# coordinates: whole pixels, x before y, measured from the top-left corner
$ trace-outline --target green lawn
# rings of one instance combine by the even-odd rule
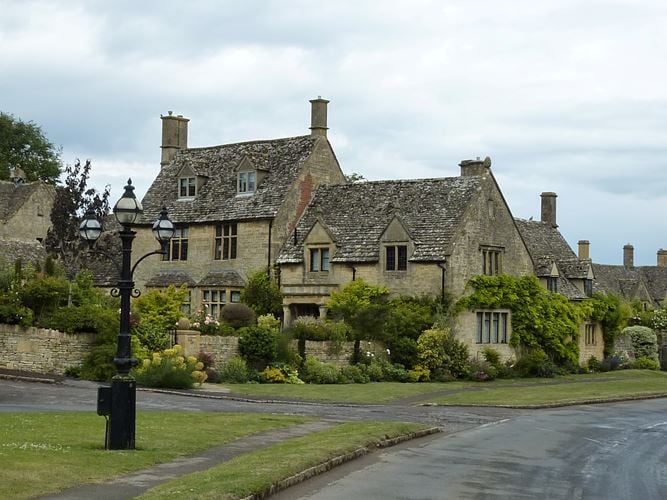
[[[100,481],[192,453],[245,436],[267,430],[301,423],[307,420],[301,417],[266,416],[253,414],[145,412],[137,413],[137,451],[107,451],[103,449],[105,422],[103,418],[91,413],[67,413],[0,413],[0,480],[4,498],[27,498],[61,490],[80,483]]]
[[[419,396],[417,403],[427,402],[455,405],[535,405],[583,401],[602,398],[616,398],[662,394],[667,395],[667,373],[642,370],[621,370],[612,372],[580,375],[571,375],[553,378],[543,378],[496,380],[492,382],[477,382],[461,381],[441,383],[397,383],[389,382],[362,384],[323,385],[253,384],[225,384],[233,393],[269,398],[276,397],[303,400],[374,404],[390,403],[404,398]]]
[[[572,404],[595,401],[620,399],[632,397],[667,396],[667,373],[643,370],[624,370],[605,373],[567,376],[554,379],[542,379],[536,385],[526,385],[535,381],[535,379],[524,379],[514,380],[510,383],[480,383],[475,390],[463,390],[429,400],[429,402],[446,405],[525,406],[535,406],[557,404]]]
[[[156,499],[167,498],[210,499],[225,499],[242,498],[254,493],[264,492],[270,485],[332,458],[382,440],[414,431],[425,426],[415,424],[376,422],[338,424],[333,428],[303,437],[291,439],[266,449],[243,455],[221,465],[205,471],[184,476],[149,490],[142,498]]]

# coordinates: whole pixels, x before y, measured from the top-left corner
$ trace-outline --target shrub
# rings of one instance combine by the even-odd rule
[[[656,360],[658,359],[657,346],[657,337],[654,331],[648,327],[638,326],[634,326],[623,329],[622,333],[630,336],[636,359],[644,357]]]
[[[484,347],[481,352],[485,361],[486,361],[495,367],[501,365],[501,357],[500,353],[496,350],[490,347]]]
[[[469,363],[469,354],[467,345],[455,339],[448,329],[442,328],[433,328],[424,331],[417,341],[418,349],[418,357],[422,366],[429,369],[431,378],[437,377],[439,378],[446,377],[448,373],[455,377],[460,377],[467,374]]]
[[[408,381],[413,383],[420,382],[426,382],[430,381],[430,370],[427,368],[417,364],[414,368],[408,371]]]
[[[339,378],[342,383],[361,383],[359,384],[367,383],[371,380],[366,372],[358,365],[348,365],[340,368],[340,376]]]
[[[254,369],[261,370],[271,363],[276,360],[279,333],[275,330],[259,327],[253,327],[246,330],[239,336],[238,345],[240,353]]]
[[[497,370],[489,361],[485,360],[475,360],[470,362],[469,369],[467,374],[467,378],[474,381],[479,381],[481,382],[494,380],[497,376]]]
[[[151,323],[159,326],[166,331],[173,329],[178,322],[181,316],[181,306],[187,293],[187,287],[184,285],[178,289],[171,284],[166,290],[151,290],[144,293],[133,302],[133,310],[139,314],[143,323]]]
[[[623,360],[620,356],[615,355],[604,358],[600,364],[600,371],[605,372],[612,371],[620,368],[623,364]]]
[[[403,365],[397,364],[389,365],[385,368],[385,380],[399,382],[407,382],[409,379],[408,372]]]
[[[660,365],[658,361],[654,359],[646,357],[640,357],[635,360],[632,364],[632,368],[637,369],[660,370]]]
[[[385,376],[383,368],[383,364],[379,361],[373,360],[366,368],[366,372],[370,380],[375,382],[379,382],[384,380]]]
[[[231,383],[246,383],[249,379],[249,373],[246,360],[239,356],[234,356],[226,363],[223,366],[220,374],[223,381]]]
[[[339,373],[335,366],[322,362],[311,356],[306,356],[301,372],[301,378],[305,383],[326,384],[334,384],[339,382]]]
[[[555,376],[557,372],[557,369],[555,365],[548,357],[543,350],[536,348],[521,356],[515,365],[514,368],[518,375],[524,377],[530,377],[528,376],[550,378]]]
[[[252,309],[257,316],[268,314],[280,316],[282,312],[282,295],[279,288],[273,279],[270,278],[266,269],[254,273],[249,278],[247,284],[241,293],[241,301]]]
[[[176,344],[173,348],[162,351],[162,353],[153,353],[152,358],[144,359],[139,368],[135,369],[134,373],[138,383],[145,386],[152,387],[183,388],[191,388],[196,381],[200,386],[206,379],[206,375],[203,371],[203,363],[199,362],[194,356],[184,357],[182,347]]]
[[[602,371],[602,364],[595,356],[591,356],[588,361],[587,363],[587,367],[590,372],[598,372]]]
[[[196,359],[203,364],[203,369],[207,376],[207,382],[214,383],[219,383],[222,379],[220,374],[215,368],[215,359],[213,355],[204,351],[200,351]]]
[[[171,342],[170,335],[158,325],[148,322],[142,322],[133,328],[133,333],[139,340],[142,345],[150,352],[156,352],[169,348]]]
[[[287,378],[283,372],[280,368],[267,366],[260,374],[262,382],[267,383],[287,383]]]
[[[255,315],[252,309],[245,304],[239,303],[231,303],[222,307],[220,314],[221,319],[234,328],[249,327],[254,324]]]
[[[0,323],[8,324],[12,325],[17,324],[24,327],[28,327],[33,325],[33,314],[32,310],[19,304],[8,301],[4,303],[2,303],[3,298],[0,297]]]
[[[103,333],[114,334],[118,332],[119,326],[119,316],[117,310],[109,309],[94,305],[82,305],[62,308],[43,318],[41,322],[42,326],[68,333]]]
[[[220,322],[212,316],[204,311],[205,310],[200,310],[192,319],[191,326],[194,330],[198,330],[202,335],[216,335],[220,334]]]
[[[415,365],[419,362],[417,340],[409,337],[398,337],[387,342],[387,345],[390,350],[390,357],[392,362],[400,364],[404,366],[411,367]]]
[[[402,296],[393,299],[389,302],[389,306],[384,327],[384,340],[389,343],[393,344],[398,340],[402,338],[407,338],[415,341],[423,331],[432,326],[434,322],[434,316],[435,304],[434,300],[429,297],[416,297]]]

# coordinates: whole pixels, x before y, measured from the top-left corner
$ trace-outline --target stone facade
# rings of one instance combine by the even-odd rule
[[[86,355],[94,344],[96,336],[92,334],[68,334],[53,330],[40,329],[32,327],[26,328],[15,325],[8,325],[0,324],[0,367],[8,369],[29,371],[43,373],[64,374],[67,368],[80,365]]]
[[[12,182],[0,181],[0,238],[16,238],[31,241],[42,241],[46,236],[48,230],[51,225],[50,215],[55,195],[55,188],[51,185],[39,181],[26,184],[16,184]]]

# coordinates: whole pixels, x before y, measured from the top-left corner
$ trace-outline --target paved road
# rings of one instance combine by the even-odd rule
[[[601,499],[667,499],[667,399],[649,401],[573,407],[524,413],[510,420],[469,430],[450,436],[446,436],[373,455],[363,462],[352,462],[344,469],[336,470],[275,496],[275,500],[294,499],[331,500],[355,498],[372,499]]]

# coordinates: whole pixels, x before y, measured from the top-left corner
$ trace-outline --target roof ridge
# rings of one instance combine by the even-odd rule
[[[248,141],[243,141],[209,146],[197,147],[192,147],[186,148],[180,151],[197,151],[218,149],[224,147],[228,147],[251,144],[267,143],[294,140],[292,139],[310,138],[310,135],[302,135],[300,136],[296,136],[273,139],[256,140]]]

